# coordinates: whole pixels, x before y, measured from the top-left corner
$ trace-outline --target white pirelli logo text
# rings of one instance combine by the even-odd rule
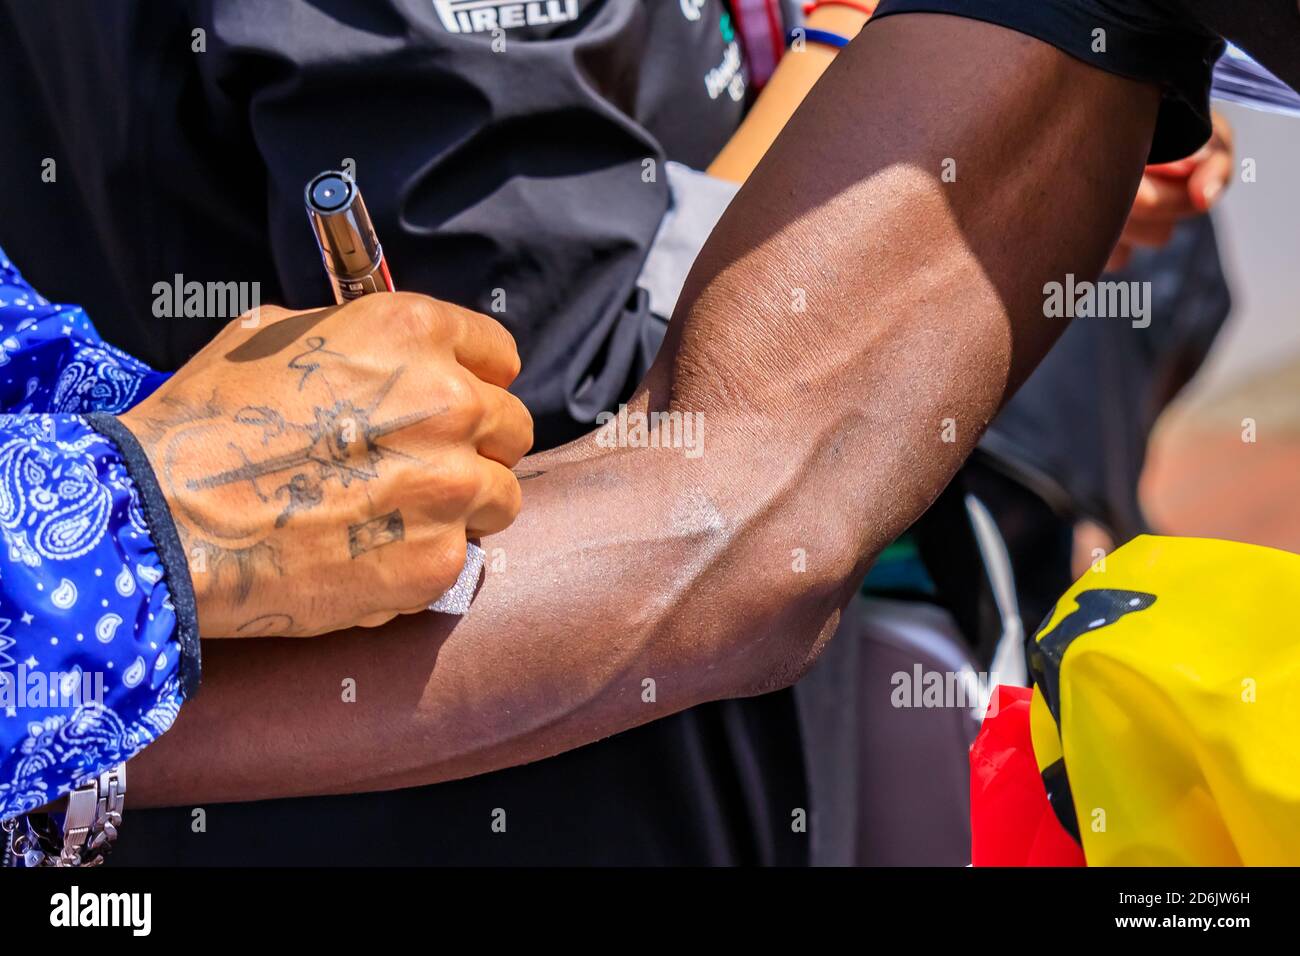
[[[552,25],[577,20],[580,10],[578,0],[489,0],[432,0],[434,9],[445,28],[451,33],[475,33],[522,27]]]
[[[78,928],[85,927],[130,927],[134,936],[148,936],[151,931],[151,893],[139,893],[81,892],[77,885],[73,885],[67,893],[56,893],[51,896],[50,924],[54,927]]]

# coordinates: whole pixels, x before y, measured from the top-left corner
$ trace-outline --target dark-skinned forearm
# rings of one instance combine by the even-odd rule
[[[1065,328],[1065,320],[1044,315],[1044,284],[1096,278],[1122,227],[1148,151],[1158,98],[1157,90],[1093,69],[1036,40],[984,23],[936,15],[907,15],[873,21],[829,69],[739,193],[695,264],[652,381],[673,407],[780,415],[779,453],[814,455],[816,446],[833,436],[845,464],[824,472],[811,496],[843,513],[844,551],[873,556],[920,515],[972,450],[984,427]]]
[[[317,638],[204,642],[204,684],[171,731],[132,762],[133,804],[232,800],[395,787],[463,776],[552,754],[712,698],[764,689],[792,679],[791,661],[807,658],[810,647],[791,655],[792,637],[805,632],[810,619],[833,620],[838,585],[819,573],[791,575],[788,553],[771,548],[770,539],[801,541],[805,530],[783,518],[800,492],[797,470],[779,459],[754,476],[768,491],[762,498],[703,463],[666,450],[626,450],[559,464],[544,455],[523,463],[546,473],[526,481],[524,510],[512,529],[484,541],[489,571],[471,612],[465,619],[429,614],[401,618],[382,628]],[[344,701],[344,681],[355,681],[355,702]]]
[[[1099,73],[1039,43],[991,26],[944,17],[908,16],[873,23],[826,75],[730,209],[697,263],[667,344],[638,399],[642,406],[704,413],[705,453],[695,460],[668,449],[603,449],[588,440],[524,464],[546,473],[525,483],[524,511],[514,527],[484,544],[505,566],[489,573],[471,614],[460,622],[430,614],[315,641],[208,642],[204,691],[182,711],[176,727],[133,762],[135,800],[176,803],[382,788],[431,782],[539,758],[709,699],[788,683],[815,654],[867,561],[920,514],[955,471],[1007,394],[1049,347],[1063,325],[1042,315],[1044,282],[1098,273],[1122,223],[1144,161],[1156,104],[1155,91]],[[341,702],[341,683],[356,680],[357,703]],[[956,182],[940,180],[946,158],[956,161]],[[654,679],[654,702],[645,701],[645,679]]]

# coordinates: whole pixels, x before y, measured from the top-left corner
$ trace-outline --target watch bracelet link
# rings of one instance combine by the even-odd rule
[[[117,838],[122,819],[126,792],[126,764],[122,763],[104,772],[69,793],[61,841],[49,813],[33,813],[0,823],[8,845],[3,865],[13,865],[10,857],[22,858],[26,867],[88,867],[102,864],[105,854]]]

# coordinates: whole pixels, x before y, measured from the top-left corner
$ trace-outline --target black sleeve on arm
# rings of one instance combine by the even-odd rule
[[[1086,63],[1115,74],[1161,87],[1163,95],[1149,161],[1162,162],[1190,155],[1207,140],[1211,132],[1209,94],[1213,66],[1224,47],[1223,41],[1158,0],[882,0],[872,20],[899,13],[933,13],[960,16],[992,23],[1037,38]]]

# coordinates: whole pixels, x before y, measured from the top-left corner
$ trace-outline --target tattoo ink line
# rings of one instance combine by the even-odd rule
[[[399,509],[389,513],[348,527],[348,535],[350,556],[354,559],[370,551],[404,539],[404,523]]]

